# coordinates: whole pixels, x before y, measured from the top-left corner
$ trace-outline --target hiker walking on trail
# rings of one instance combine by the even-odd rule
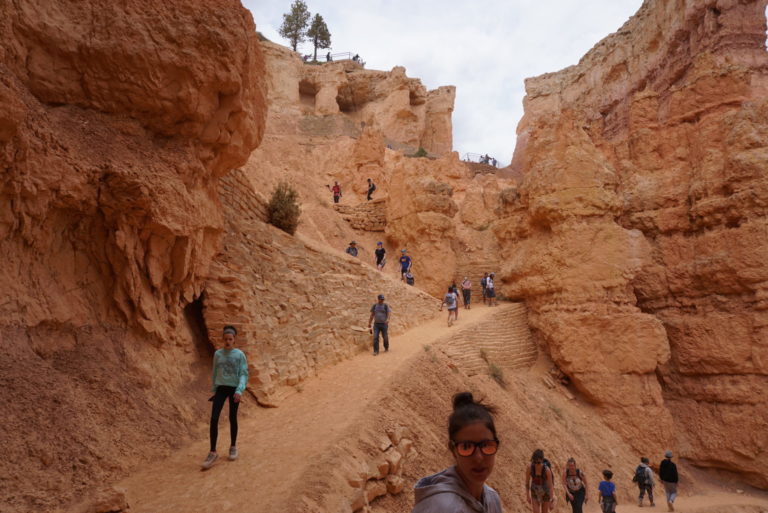
[[[367,199],[368,201],[372,200],[372,195],[375,190],[376,190],[376,186],[370,178],[367,179],[368,184],[367,195]]]
[[[645,457],[641,457],[641,463],[636,467],[633,481],[638,485],[639,491],[638,505],[642,508],[643,502],[643,497],[647,491],[649,502],[651,507],[655,506],[654,502],[653,489],[654,485],[653,478],[653,472],[649,465],[649,459]]]
[[[447,292],[444,297],[439,310],[442,311],[444,306],[446,306],[448,310],[448,327],[451,327],[453,323],[457,318],[458,303],[458,299],[456,294],[453,290],[453,288],[449,286]]]
[[[369,329],[373,336],[373,355],[376,356],[379,354],[379,334],[382,334],[384,350],[387,353],[389,348],[388,331],[388,324],[391,313],[391,308],[384,302],[385,298],[384,294],[379,294],[377,302],[371,307],[369,321]]]
[[[502,513],[501,501],[498,493],[485,483],[494,469],[495,456],[500,444],[496,431],[493,416],[495,408],[475,400],[470,392],[463,392],[453,396],[453,411],[448,419],[448,447],[455,461],[454,465],[436,474],[420,479],[414,487],[415,503],[412,513]]]
[[[457,309],[456,310],[455,320],[459,320],[458,319],[459,295],[457,286],[455,280],[451,283],[450,289],[455,297]]]
[[[349,247],[344,251],[348,254],[354,257],[358,257],[358,250],[356,245],[356,241],[352,241],[349,243]]]
[[[563,475],[563,482],[566,492],[566,502],[571,504],[572,509],[572,513],[583,513],[583,506],[587,501],[587,483],[583,472],[576,466],[576,462],[574,458],[569,458],[566,464],[566,468]]]
[[[480,281],[482,295],[483,303],[487,305],[487,285],[488,273],[486,272],[483,277]]]
[[[466,309],[470,309],[471,295],[471,281],[466,275],[461,284],[462,293],[464,306]]]
[[[665,459],[660,463],[659,470],[659,477],[664,487],[669,512],[674,511],[674,502],[677,496],[678,474],[676,464],[672,461],[673,455],[672,451],[667,450],[665,454]]]
[[[386,257],[385,259],[386,251],[381,241],[377,242],[377,247],[375,251],[376,266],[379,271],[383,271],[383,269],[386,263]]]
[[[407,250],[402,248],[401,252],[401,256],[399,259],[401,275],[401,280],[405,280],[406,273],[410,272],[412,266],[412,262],[411,257],[407,255]]]
[[[544,456],[544,452],[540,449],[536,449],[533,453],[531,459],[531,463],[526,470],[525,484],[526,488],[525,493],[532,508],[533,513],[548,513],[554,505],[555,498],[554,491],[554,481],[550,463]]]
[[[615,513],[616,507],[618,503],[617,500],[615,484],[611,481],[613,474],[611,470],[605,470],[602,472],[604,480],[599,483],[599,502],[601,506],[601,511],[604,513]]]
[[[218,421],[225,402],[229,401],[229,417],[231,442],[228,459],[234,462],[238,457],[238,451],[236,447],[236,441],[238,432],[237,413],[240,402],[248,380],[248,369],[245,355],[241,350],[234,348],[235,339],[237,332],[235,327],[228,325],[223,328],[223,348],[217,350],[213,356],[212,389],[214,395],[208,400],[213,403],[210,424],[210,451],[202,466],[203,470],[209,469],[219,457],[216,450],[218,434]]]
[[[338,182],[339,181],[335,181],[333,187],[331,187],[327,185],[326,186],[332,193],[333,197],[333,201],[335,204],[339,202],[342,195],[341,187],[340,186]]]
[[[494,281],[495,277],[495,273],[490,273],[486,281],[486,294],[488,301],[488,306],[496,306],[496,300],[495,285]]]

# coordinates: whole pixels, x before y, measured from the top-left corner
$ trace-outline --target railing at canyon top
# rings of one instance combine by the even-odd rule
[[[498,167],[492,163],[499,164],[494,158],[487,155],[480,154],[468,152],[463,155],[462,160],[466,162],[479,163],[493,166],[494,167]]]
[[[365,67],[365,62],[359,56],[359,54],[352,54],[352,52],[341,52],[332,54],[328,53],[321,55],[319,59],[315,59],[312,54],[307,54],[302,56],[302,60],[307,64],[320,64],[326,62],[330,62],[347,60],[351,60],[357,62],[363,67]]]

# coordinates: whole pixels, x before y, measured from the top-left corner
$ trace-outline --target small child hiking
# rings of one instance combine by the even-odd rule
[[[203,471],[211,468],[218,458],[216,449],[217,443],[219,418],[225,402],[229,401],[229,417],[231,442],[228,460],[233,461],[239,457],[236,442],[238,429],[237,418],[237,411],[248,380],[248,369],[245,355],[241,350],[234,348],[235,339],[237,332],[235,326],[224,326],[222,339],[223,347],[215,352],[213,360],[212,385],[213,396],[208,400],[212,402],[212,410],[210,422],[210,451],[202,466]]]
[[[598,487],[599,493],[599,500],[601,507],[601,511],[604,513],[615,513],[616,507],[618,503],[616,496],[616,489],[615,484],[611,481],[613,474],[611,470],[605,470],[602,472],[604,480],[600,482]]]

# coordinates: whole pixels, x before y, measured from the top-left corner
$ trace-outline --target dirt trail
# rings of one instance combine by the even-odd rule
[[[388,392],[388,385],[399,368],[425,346],[452,332],[481,321],[490,315],[513,307],[503,304],[494,308],[478,305],[472,310],[460,309],[458,323],[448,329],[445,310],[431,320],[406,332],[390,338],[390,351],[375,357],[367,352],[324,370],[305,384],[302,392],[289,396],[277,409],[258,409],[252,401],[244,405],[249,414],[240,418],[238,442],[240,457],[236,462],[226,461],[229,433],[225,407],[219,432],[219,461],[210,471],[200,472],[200,465],[208,451],[208,441],[206,437],[192,443],[165,460],[149,464],[117,485],[127,490],[127,497],[132,513],[156,513],[186,511],[200,513],[230,511],[273,512],[280,511],[287,495],[292,492],[302,471],[329,447],[362,413],[371,401]]]
[[[763,513],[768,512],[768,499],[762,494],[740,494],[721,492],[715,492],[698,495],[678,497],[675,502],[675,512],[680,513]],[[667,508],[662,488],[659,485],[656,500],[656,505],[653,509],[647,506],[647,498],[644,507],[639,507],[635,504],[621,504],[616,508],[623,513],[666,512]],[[598,507],[593,507],[594,511],[599,511]]]

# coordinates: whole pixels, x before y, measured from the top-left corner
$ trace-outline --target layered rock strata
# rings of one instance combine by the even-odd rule
[[[281,398],[295,390],[293,386],[314,375],[321,368],[338,362],[363,350],[370,351],[372,342],[367,326],[371,307],[382,292],[391,308],[390,337],[435,315],[436,300],[427,294],[394,280],[383,278],[379,271],[346,254],[331,254],[311,240],[299,240],[264,222],[266,208],[251,187],[244,171],[236,170],[221,180],[220,192],[227,227],[221,251],[214,260],[203,296],[203,314],[210,340],[218,343],[223,325],[234,324],[241,332],[238,343],[249,356],[250,381],[249,388],[263,406],[278,406]]]
[[[765,1],[648,1],[621,29],[598,44],[576,66],[526,81],[525,113],[512,166],[524,175],[519,198],[511,203],[497,229],[509,259],[504,269],[505,293],[528,300],[532,322],[559,365],[588,397],[603,407],[608,419],[642,452],[672,444],[695,465],[736,471],[757,486],[767,487],[768,408],[766,355],[765,302],[768,278],[763,256],[768,251],[767,184],[765,172],[768,162],[768,55],[765,50]]]
[[[143,458],[146,451],[164,452],[187,434],[200,406],[171,398],[190,397],[200,376],[199,359],[210,357],[204,346],[195,346],[195,327],[184,307],[199,295],[224,227],[216,192],[218,178],[246,159],[263,135],[265,112],[264,65],[250,14],[237,2],[227,0],[213,6],[203,2],[53,2],[36,0],[0,3],[0,252],[3,256],[0,283],[5,295],[0,308],[2,415],[0,430],[5,463],[0,474],[0,508],[4,511],[49,511],[76,498],[91,484],[103,482]]]

